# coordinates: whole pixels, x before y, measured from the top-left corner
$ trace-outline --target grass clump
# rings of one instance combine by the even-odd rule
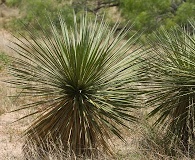
[[[174,143],[171,145],[169,144],[173,141],[171,141],[171,137],[168,137],[167,134],[168,131],[166,132],[159,130],[146,122],[144,123],[142,123],[140,127],[140,138],[138,142],[139,154],[140,154],[146,159],[165,159],[169,160],[176,159],[188,159],[190,160],[192,158],[189,156],[189,152],[187,151],[184,153],[182,149],[179,146],[183,145],[183,143],[178,141],[178,143]]]
[[[187,154],[192,153],[192,157],[194,156],[195,130],[195,102],[194,104],[195,96],[195,49],[194,51],[195,43],[195,25],[194,21],[191,21],[189,26],[182,27],[178,26],[170,31],[163,29],[157,32],[153,33],[149,40],[151,48],[151,52],[149,53],[151,57],[149,62],[147,74],[148,74],[148,79],[145,85],[147,89],[146,98],[146,106],[152,107],[152,111],[149,113],[148,117],[158,117],[154,123],[154,126],[161,129],[161,132],[165,134],[169,138],[167,142],[167,146],[171,147],[176,145],[180,146],[180,149]]]
[[[98,153],[95,158],[92,155],[91,157],[84,155],[78,155],[74,153],[75,152],[70,149],[72,147],[70,146],[67,148],[69,149],[65,149],[60,137],[59,136],[58,141],[55,142],[49,138],[45,141],[47,141],[47,143],[41,143],[40,141],[41,146],[37,146],[37,142],[33,143],[32,142],[27,140],[24,146],[23,146],[25,151],[22,158],[30,160],[38,159],[57,160],[70,160],[74,159],[81,160],[86,159],[91,160],[89,159],[100,160],[105,160],[114,159],[110,156],[109,156],[102,152],[98,151],[96,152]],[[44,148],[47,148],[47,150],[44,150]],[[38,140],[41,141],[41,139]]]
[[[2,52],[0,52],[0,71],[1,71],[10,63],[10,59],[6,53]]]
[[[113,28],[109,28],[109,25],[103,19],[98,23],[98,16],[93,20],[89,19],[85,13],[79,18],[75,15],[73,19],[74,23],[73,27],[69,26],[62,16],[59,17],[60,31],[54,20],[50,25],[51,31],[43,30],[43,36],[37,37],[33,30],[29,30],[29,36],[22,39],[20,43],[16,43],[17,47],[15,50],[18,56],[17,58],[13,58],[13,64],[10,68],[10,71],[15,78],[9,82],[21,89],[21,96],[39,97],[36,102],[32,103],[21,109],[31,108],[43,105],[45,106],[40,110],[28,115],[39,114],[38,118],[36,119],[25,133],[28,142],[31,142],[39,147],[40,145],[46,153],[48,149],[47,142],[47,138],[57,145],[58,137],[60,137],[65,152],[70,148],[72,156],[79,156],[96,157],[100,151],[112,155],[112,145],[110,139],[114,136],[118,137],[120,140],[125,141],[121,131],[121,127],[129,128],[124,121],[135,122],[137,118],[131,114],[134,109],[140,107],[136,102],[136,94],[138,89],[136,85],[138,77],[142,78],[142,69],[139,70],[141,63],[139,60],[142,51],[138,45],[134,45],[139,37],[139,33],[128,39],[125,38],[131,28],[124,28],[115,35],[119,23],[116,23]],[[28,146],[24,146],[24,152],[28,151]]]

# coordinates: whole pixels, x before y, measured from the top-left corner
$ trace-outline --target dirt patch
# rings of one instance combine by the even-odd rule
[[[0,7],[0,28],[4,28],[6,27],[6,23],[8,22],[13,18],[15,18],[19,16],[19,9],[15,8],[11,8],[5,5],[6,4],[1,4]]]
[[[17,112],[8,112],[10,111],[18,108],[19,105],[17,101],[13,100],[14,99],[8,96],[16,94],[15,93],[15,89],[10,88],[6,83],[1,82],[1,79],[5,79],[9,75],[4,75],[0,72],[1,77],[0,80],[0,160],[12,160],[16,159],[18,160],[22,160],[22,151],[23,139],[21,138],[22,134],[24,131],[28,126],[29,122],[27,119],[25,120],[20,121],[16,122],[15,121],[22,117],[27,113],[23,111]]]
[[[8,31],[1,29],[0,32],[0,51],[5,53],[9,54],[13,53],[12,49],[10,47],[13,45],[11,41],[14,39],[12,35]]]
[[[1,4],[0,7],[0,17],[7,18],[13,17],[17,17],[19,14],[19,10],[16,8],[11,8],[5,5],[6,4]]]
[[[4,158],[5,159],[12,159],[19,158],[22,154],[21,148],[22,144],[20,136],[23,129],[17,124],[11,123],[17,119],[17,115],[14,113],[10,113],[8,114],[4,114],[0,116],[0,157]]]
[[[0,52],[5,52],[6,54],[10,54],[14,52],[9,48],[14,45],[10,42],[14,39],[12,35],[7,31],[6,30],[6,26],[7,22],[11,21],[10,20],[19,16],[19,9],[15,8],[11,8],[5,5],[6,4],[1,4],[0,7]]]
[[[12,160],[16,159],[18,160],[22,159],[22,141],[21,137],[22,133],[26,127],[19,122],[13,123],[17,119],[22,116],[22,114],[16,113],[7,113],[7,111],[16,108],[15,104],[13,104],[8,96],[12,95],[13,90],[12,90],[4,83],[1,81],[8,78],[8,73],[7,75],[6,70],[2,70],[4,71],[0,71],[0,160],[8,160],[8,159]],[[0,5],[0,52],[4,52],[4,53],[9,55],[13,54],[13,50],[9,48],[13,45],[11,42],[13,40],[13,36],[9,32],[5,30],[5,24],[12,18],[18,16],[19,12],[19,10],[14,8],[8,8],[5,4],[1,4],[3,5]]]

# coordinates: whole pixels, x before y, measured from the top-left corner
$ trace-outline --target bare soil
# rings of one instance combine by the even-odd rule
[[[6,23],[12,19],[18,17],[19,15],[19,10],[16,8],[11,8],[5,5],[6,4],[1,4],[0,7],[0,28],[4,28],[6,27]]]
[[[7,73],[6,69],[2,70],[4,71],[0,71],[0,160],[4,160],[21,159],[21,155],[22,141],[21,137],[23,130],[27,127],[18,123],[20,122],[12,123],[17,119],[22,116],[22,113],[9,113],[9,111],[16,108],[16,106],[12,102],[11,98],[7,97],[14,93],[14,91],[8,87],[6,83],[2,82],[2,80],[6,80],[9,76]],[[7,7],[5,4],[1,4],[3,5],[0,5],[0,53],[5,53],[10,55],[14,53],[12,51],[9,47],[13,44],[10,42],[13,38],[12,35],[7,31],[6,30],[5,25],[11,18],[16,17],[17,17],[19,13],[19,9],[11,8]]]

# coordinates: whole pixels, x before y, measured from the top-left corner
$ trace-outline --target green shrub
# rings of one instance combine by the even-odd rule
[[[20,10],[22,10],[21,15],[21,17],[17,19],[13,19],[10,24],[11,28],[13,28],[13,30],[17,30],[24,31],[26,27],[27,29],[33,28],[37,30],[45,29],[43,30],[48,31],[50,30],[50,26],[49,19],[52,19],[53,22],[58,24],[54,24],[59,26],[58,20],[58,14],[64,15],[66,18],[67,23],[70,25],[74,24],[73,23],[72,18],[73,20],[73,11],[70,5],[65,3],[66,4],[61,4],[55,0],[46,0],[48,1],[40,0],[35,0],[31,1],[23,0],[22,3],[21,7],[20,5]]]
[[[148,83],[149,83],[147,102],[148,106],[154,107],[153,111],[148,116],[159,116],[155,123],[159,128],[165,131],[171,140],[168,145],[174,144],[178,142],[182,143],[181,149],[187,153],[194,151],[195,137],[195,102],[194,104],[195,96],[195,49],[195,25],[194,21],[191,21],[189,26],[190,30],[185,27],[178,27],[170,31],[164,29],[154,33],[151,39],[151,48],[152,46],[149,72],[148,73],[149,79]]]
[[[124,121],[134,122],[138,119],[131,114],[133,109],[138,107],[136,101],[136,97],[137,89],[136,85],[137,79],[142,76],[142,70],[138,70],[140,65],[139,60],[141,50],[133,45],[139,37],[137,33],[129,39],[124,39],[130,30],[125,28],[115,35],[118,25],[117,23],[111,30],[105,21],[101,20],[98,24],[97,17],[93,20],[87,18],[85,13],[80,20],[74,17],[74,26],[70,28],[61,16],[60,21],[60,31],[55,24],[55,22],[51,24],[52,30],[49,32],[44,31],[43,36],[34,34],[34,32],[29,29],[29,38],[23,37],[24,40],[17,44],[19,48],[16,50],[20,58],[14,58],[13,66],[10,67],[12,75],[17,77],[10,82],[22,89],[21,95],[33,97],[38,97],[38,101],[23,108],[23,109],[42,105],[47,106],[32,114],[41,113],[38,118],[25,133],[28,142],[24,147],[24,151],[28,152],[28,145],[31,141],[39,147],[43,146],[39,152],[47,151],[47,138],[51,139],[56,145],[60,137],[65,151],[69,149],[73,155],[81,155],[94,156],[100,151],[111,154],[112,152],[109,139],[114,135],[124,141],[120,127],[128,128]]]

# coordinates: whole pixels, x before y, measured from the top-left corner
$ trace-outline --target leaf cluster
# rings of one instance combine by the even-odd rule
[[[14,59],[13,65],[10,66],[11,74],[16,78],[8,82],[15,85],[22,90],[20,95],[28,97],[37,96],[39,100],[20,109],[36,107],[37,105],[46,107],[22,118],[40,113],[38,117],[25,134],[28,138],[39,146],[40,140],[43,145],[49,137],[56,143],[60,136],[66,151],[69,147],[76,155],[85,154],[90,156],[96,153],[99,149],[103,149],[106,153],[111,153],[110,144],[111,135],[115,135],[124,141],[121,131],[121,127],[128,128],[125,121],[135,122],[137,118],[131,115],[132,109],[140,107],[135,100],[138,89],[136,85],[138,79],[142,77],[142,70],[139,70],[141,49],[134,44],[140,36],[137,34],[126,40],[124,40],[130,29],[125,28],[115,35],[119,23],[116,23],[114,27],[110,29],[108,24],[102,19],[100,23],[97,19],[93,20],[88,19],[86,14],[79,19],[74,16],[74,27],[69,27],[67,22],[61,16],[59,17],[60,31],[54,21],[51,22],[51,32],[44,31],[39,37],[30,30],[28,37],[23,36],[23,40],[18,39],[20,43],[14,43],[17,47],[14,49],[17,53],[19,57]]]
[[[151,113],[150,111],[149,117],[153,116],[160,115],[154,125],[161,126],[161,129],[166,131],[169,138],[169,140],[171,136],[171,140],[176,143],[183,143],[182,150],[189,150],[194,144],[194,130],[195,108],[194,104],[195,92],[195,80],[194,82],[195,73],[194,69],[195,65],[195,52],[194,48],[195,46],[195,42],[194,21],[190,21],[189,29],[184,27],[179,27],[175,28],[170,31],[163,29],[153,34],[150,40],[150,44],[153,48],[150,54],[152,54],[151,59],[148,66],[148,74],[150,75],[148,83],[152,84],[151,85],[147,95],[148,97],[147,105],[155,107]]]

